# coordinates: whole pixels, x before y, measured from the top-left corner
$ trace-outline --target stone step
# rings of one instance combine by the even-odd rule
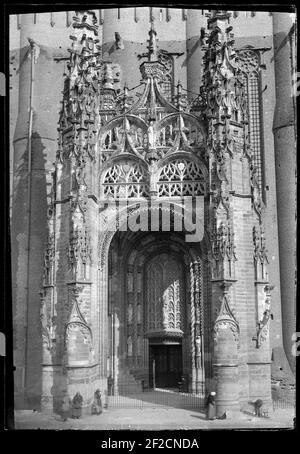
[[[123,377],[119,377],[116,382],[119,383],[132,383],[138,384],[142,383],[138,380],[137,380],[132,376],[121,376]]]
[[[130,371],[127,367],[123,367],[119,377],[118,378],[116,382],[115,389],[116,391],[120,391],[125,392],[127,391],[131,393],[134,392],[141,392],[142,390],[142,385],[141,381],[135,378],[135,377]]]

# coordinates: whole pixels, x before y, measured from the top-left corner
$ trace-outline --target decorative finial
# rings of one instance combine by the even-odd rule
[[[213,19],[219,18],[217,19],[229,18],[230,16],[230,12],[229,14],[227,10],[213,10],[212,13],[211,18]]]
[[[157,59],[157,47],[156,36],[157,34],[154,28],[154,23],[152,19],[151,23],[151,27],[149,33],[149,35],[150,39],[148,40],[149,44],[148,49],[149,50],[148,57],[148,61],[156,61]]]
[[[116,49],[124,49],[124,45],[123,40],[121,37],[121,35],[117,32],[115,32],[115,45]]]
[[[211,14],[209,19],[208,20],[208,29],[211,30],[215,29],[216,32],[221,32],[221,29],[224,33],[225,30],[223,30],[226,26],[226,24],[229,24],[229,20],[231,16],[231,12],[230,14],[227,10],[213,10]]]

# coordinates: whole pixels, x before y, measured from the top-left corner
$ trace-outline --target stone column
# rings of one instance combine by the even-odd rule
[[[239,334],[239,328],[235,318],[229,305],[229,300],[228,290],[233,283],[226,281],[219,286],[223,289],[223,294],[220,298],[221,302],[221,307],[220,312],[214,324],[214,373],[216,381],[216,407],[217,417],[221,416],[226,412],[227,417],[237,416],[240,410],[239,395],[238,362]]]
[[[21,14],[19,82],[19,106],[17,123],[13,139],[14,153],[14,179],[13,183],[11,233],[12,255],[13,311],[15,332],[14,349],[16,406],[24,406],[26,401],[30,408],[39,406],[41,390],[41,370],[42,346],[39,321],[40,311],[39,291],[42,281],[43,248],[46,240],[47,211],[47,190],[49,172],[55,157],[57,127],[48,120],[56,115],[56,98],[57,83],[52,91],[47,90],[47,84],[43,74],[52,74],[54,62],[44,51],[44,46],[39,33],[43,24],[35,22],[33,14]]]
[[[195,321],[194,330],[195,336],[194,340],[195,344],[195,356],[196,378],[196,393],[204,396],[205,390],[204,358],[203,356],[204,352],[204,348],[203,321],[203,292],[202,263],[199,259],[194,265],[195,280],[194,285],[194,299]]]
[[[273,13],[274,49],[276,94],[276,105],[273,126],[275,153],[277,198],[280,269],[280,275],[283,327],[283,339],[285,351],[292,369],[295,373],[295,359],[292,354],[292,335],[296,328],[295,323],[295,263],[296,241],[296,224],[295,220],[296,202],[296,149],[294,100],[292,90],[292,78],[295,70],[292,59],[294,40],[294,24],[290,13]]]
[[[238,365],[238,357],[236,345],[233,334],[228,326],[221,326],[219,328],[217,343],[215,349],[215,359],[214,365],[216,381],[216,414],[218,418],[226,412],[227,417],[234,413],[239,413],[240,408],[239,401]]]

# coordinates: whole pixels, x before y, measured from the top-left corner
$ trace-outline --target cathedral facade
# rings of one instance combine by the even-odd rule
[[[85,408],[89,409],[97,387],[106,395],[122,395],[155,388],[174,388],[183,382],[187,393],[203,397],[210,391],[216,391],[217,414],[236,413],[258,398],[270,406],[272,374],[279,355],[278,367],[294,368],[290,354],[294,321],[294,291],[293,208],[295,192],[293,98],[286,77],[292,78],[291,54],[284,60],[293,41],[282,42],[292,23],[288,13],[210,11],[163,8],[128,8],[14,16],[12,23],[19,31],[20,49],[11,53],[12,66],[18,62],[19,70],[12,75],[11,107],[12,147],[12,253],[16,407],[40,406],[45,411],[58,410],[63,396],[82,393]],[[286,235],[291,235],[288,249]]]

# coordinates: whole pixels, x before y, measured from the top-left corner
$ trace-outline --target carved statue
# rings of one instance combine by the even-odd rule
[[[156,135],[154,125],[154,120],[150,120],[148,128],[148,145],[149,149],[154,149],[156,144]]]
[[[137,306],[137,323],[140,324],[141,322],[141,306],[139,303]]]
[[[131,336],[129,336],[127,340],[127,353],[128,357],[132,357],[133,353],[133,344]]]
[[[195,352],[196,368],[201,368],[201,337],[199,336],[197,336],[195,342]]]
[[[49,351],[50,349],[50,338],[49,323],[48,318],[47,307],[45,299],[45,295],[41,294],[41,299],[40,318],[42,326],[42,335],[43,343],[46,347]]]
[[[157,165],[155,161],[151,161],[149,165],[149,177],[150,183],[149,185],[150,189],[150,193],[156,192],[157,190],[156,178],[157,172]]]
[[[132,322],[133,311],[132,304],[129,304],[128,307],[128,323],[131,324]]]

